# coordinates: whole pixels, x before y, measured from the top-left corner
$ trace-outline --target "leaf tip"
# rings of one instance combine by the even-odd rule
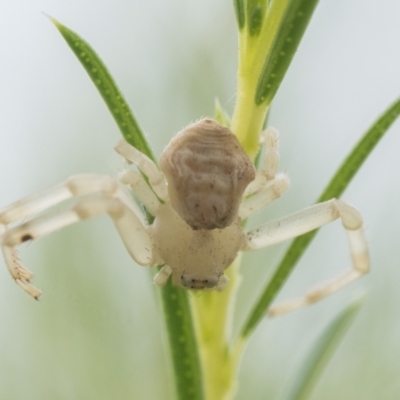
[[[58,28],[62,26],[60,22],[53,17],[48,14],[44,12],[41,13],[46,17]]]

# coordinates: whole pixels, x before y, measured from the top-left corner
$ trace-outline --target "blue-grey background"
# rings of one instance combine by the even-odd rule
[[[103,58],[126,96],[158,156],[173,134],[193,119],[212,114],[216,95],[230,113],[234,106],[237,58],[237,33],[231,1],[199,1],[69,0],[0,0],[0,207],[80,172],[116,174],[123,164],[111,149],[120,136],[116,126],[87,75],[52,24],[41,13],[50,14],[87,39]],[[40,302],[33,301],[14,284],[0,259],[0,399],[20,400],[59,399],[173,399],[173,387],[156,293],[147,270],[134,264],[125,251],[110,221],[104,217],[70,227],[21,249],[23,261],[35,274],[34,283],[45,292]],[[343,0],[335,1],[321,0],[308,30],[272,107],[270,123],[281,132],[281,169],[290,175],[292,186],[282,199],[257,217],[257,221],[279,217],[312,204],[347,153],[373,121],[400,93],[400,6],[397,0]],[[238,399],[274,399],[293,379],[297,365],[324,326],[354,297],[367,292],[366,304],[320,380],[311,400],[394,400],[400,394],[400,273],[399,250],[400,224],[400,125],[396,122],[358,174],[342,198],[358,207],[364,216],[373,269],[370,275],[317,305],[274,320],[264,320],[253,335],[241,366]],[[279,296],[287,299],[351,266],[344,232],[338,222],[322,230]],[[244,257],[243,282],[239,297],[235,326],[239,325],[288,244],[282,244]]]

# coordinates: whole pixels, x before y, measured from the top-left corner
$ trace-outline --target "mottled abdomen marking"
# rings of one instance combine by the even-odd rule
[[[237,217],[238,210],[245,188],[255,177],[255,170],[253,164],[239,143],[236,137],[229,129],[210,119],[204,119],[188,126],[174,137],[164,151],[160,161],[161,168],[166,176],[168,183],[168,191],[172,206],[183,219],[194,229],[222,229],[230,225]]]

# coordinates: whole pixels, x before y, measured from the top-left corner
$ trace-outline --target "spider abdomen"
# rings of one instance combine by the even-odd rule
[[[168,181],[168,191],[172,206],[186,223],[195,229],[222,229],[228,226],[235,220],[244,190],[255,177],[255,170],[253,164],[240,145],[236,137],[229,129],[210,119],[203,119],[187,127],[175,136],[164,151],[160,161],[160,165]]]
[[[224,229],[206,230],[192,230],[174,210],[169,203],[161,205],[154,222],[149,228],[155,251],[160,257],[163,262],[170,266],[172,270],[172,280],[175,285],[196,289],[212,288],[217,285],[224,271],[234,260],[244,240],[244,235],[238,218],[228,227]]]

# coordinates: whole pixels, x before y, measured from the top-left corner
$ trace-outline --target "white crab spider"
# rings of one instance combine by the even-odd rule
[[[283,218],[267,223],[248,233],[242,232],[241,221],[278,198],[289,186],[288,176],[276,173],[279,161],[277,132],[271,127],[261,134],[265,149],[262,169],[256,173],[253,164],[229,129],[210,119],[202,119],[184,129],[174,137],[164,151],[160,161],[161,170],[146,156],[121,139],[114,149],[130,163],[134,163],[148,179],[148,184],[140,173],[129,169],[121,173],[118,181],[112,177],[90,174],[75,175],[59,185],[14,203],[0,210],[0,230],[1,244],[7,267],[18,285],[36,299],[42,293],[30,283],[32,275],[19,261],[16,247],[24,242],[38,238],[81,220],[103,214],[109,214],[129,253],[138,264],[145,266],[164,265],[155,277],[155,284],[164,285],[171,275],[173,284],[192,289],[216,288],[222,290],[228,283],[223,271],[235,260],[238,252],[259,249],[301,235],[340,218],[348,235],[353,268],[341,276],[310,291],[303,297],[273,306],[269,315],[281,314],[314,302],[334,292],[369,271],[369,257],[360,214],[354,207],[340,200],[333,199],[310,207]],[[7,225],[33,216],[73,196],[79,196],[76,204],[65,211],[42,215],[12,227]],[[150,226],[142,212],[123,185],[130,187],[149,212],[156,218]]]

